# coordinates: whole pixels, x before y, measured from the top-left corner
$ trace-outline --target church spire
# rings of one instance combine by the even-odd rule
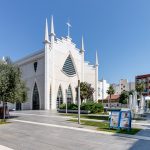
[[[5,57],[3,55],[2,60],[3,61],[5,62]]]
[[[82,35],[81,49],[81,53],[82,52],[86,51],[84,49],[84,39]]]
[[[51,31],[50,36],[55,36],[54,28],[53,17],[52,15],[51,18]]]
[[[50,37],[51,43],[54,43],[55,38],[54,25],[53,20],[53,16],[51,16],[51,28]]]
[[[95,65],[98,66],[99,65],[98,61],[98,57],[97,52],[96,50],[96,60]]]
[[[44,43],[49,42],[48,29],[48,27],[47,18],[46,18],[45,31],[45,37],[44,42],[46,42]]]
[[[68,19],[68,22],[66,24],[68,29],[68,33],[67,38],[71,39],[70,36],[70,28],[72,27]]]

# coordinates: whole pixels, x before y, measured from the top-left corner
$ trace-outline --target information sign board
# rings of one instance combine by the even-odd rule
[[[111,110],[110,121],[110,125],[109,123],[110,128],[116,128],[121,129],[119,128],[127,129],[131,129],[131,111],[128,110],[128,111],[123,110],[125,111],[119,111],[113,110],[112,112]]]
[[[131,112],[129,111],[120,111],[120,119],[119,123],[120,121],[119,127],[122,128],[131,128]]]
[[[113,128],[118,128],[119,124],[119,121],[120,111],[111,111],[110,122],[110,127]]]

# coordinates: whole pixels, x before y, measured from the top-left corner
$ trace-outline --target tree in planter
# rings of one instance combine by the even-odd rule
[[[115,92],[115,91],[112,85],[110,85],[108,90],[107,91],[107,95],[108,93],[110,97],[109,101],[110,105],[111,108],[111,97]]]
[[[81,82],[80,85],[80,94],[81,102],[82,104],[83,100],[86,100],[84,99],[89,100],[93,100],[94,87],[93,89],[91,86],[92,85],[86,82]],[[78,95],[78,87],[76,87],[76,92]]]
[[[21,79],[21,73],[18,67],[17,67],[10,63],[11,64],[7,64],[6,62],[0,62],[0,101],[4,102],[3,103],[3,119],[5,119],[5,103],[9,102],[12,103],[19,102],[21,103],[26,101],[27,99],[27,89],[24,82]]]
[[[123,91],[120,96],[119,99],[119,103],[123,104],[127,104],[128,102],[129,96],[129,92],[125,91]]]

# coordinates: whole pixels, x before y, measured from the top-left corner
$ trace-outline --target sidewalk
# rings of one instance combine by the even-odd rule
[[[43,113],[39,114],[36,114],[28,112],[29,113],[20,112],[22,113],[18,112],[20,113],[16,112],[11,112],[12,115],[16,115],[31,116],[36,116],[48,118],[58,118],[69,119],[67,120],[72,119],[78,119],[77,117],[67,116],[63,115],[65,116],[59,115],[57,113],[49,114],[51,115],[47,114],[41,114]],[[148,121],[143,121],[133,120],[132,123],[133,127],[139,127],[143,129],[147,128],[149,127],[142,127],[145,126],[150,126],[150,120]],[[106,120],[101,120],[93,119],[81,118],[79,119],[87,121],[102,122],[109,122]],[[91,116],[93,115],[88,115]],[[108,115],[103,115],[106,116]]]
[[[77,118],[70,116],[63,116],[59,115],[56,113],[51,114],[43,113],[42,112],[37,114],[38,113],[32,112],[28,113],[20,112],[22,113],[15,112],[13,112],[10,114],[22,116],[27,116],[25,117],[16,119],[11,119],[13,120],[17,120],[15,121],[20,122],[24,121],[30,123],[43,125],[45,124],[47,126],[56,125],[57,127],[58,123],[61,127],[65,126],[65,128],[73,129],[78,128],[76,129],[82,128],[85,132],[85,130],[87,131],[92,130],[92,132],[97,132],[96,130],[96,128],[92,126],[82,126],[72,122],[68,122],[65,120],[75,119],[77,120],[78,118]],[[150,140],[150,122],[148,121],[132,121],[132,127],[137,128],[141,128],[142,130],[135,135],[126,135],[116,134],[105,132],[98,132],[99,133],[107,134],[112,135],[123,136],[132,138],[143,139]],[[101,122],[109,122],[105,120],[90,119],[84,118],[80,118],[82,120],[88,121]],[[38,117],[45,119],[43,121],[39,121]],[[31,117],[35,118],[31,120],[30,119]],[[28,119],[27,117],[28,115],[29,117]],[[139,137],[136,137],[137,136]]]
[[[84,132],[94,133],[108,135],[122,137],[135,139],[142,140],[146,140],[150,141],[150,137],[146,136],[136,135],[130,135],[126,134],[114,133],[110,132],[100,131],[95,130],[86,128],[74,127],[70,126],[72,127],[60,125],[47,123],[43,123],[35,122],[31,121],[23,120],[12,119],[12,121],[17,122],[28,124],[31,124],[39,126],[45,126],[55,128],[61,128],[66,129],[79,131]]]
[[[14,150],[5,146],[0,145],[0,150]]]

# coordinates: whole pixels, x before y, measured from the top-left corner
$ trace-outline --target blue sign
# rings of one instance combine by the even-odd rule
[[[119,129],[117,128],[121,129],[119,128],[124,129],[131,129],[131,111],[128,110],[128,111],[123,110],[125,111],[113,111],[115,110],[111,111],[110,122],[110,128],[115,128]]]
[[[120,119],[119,124],[120,122],[119,127],[119,128],[130,129],[131,127],[131,111],[120,111]]]

